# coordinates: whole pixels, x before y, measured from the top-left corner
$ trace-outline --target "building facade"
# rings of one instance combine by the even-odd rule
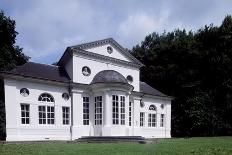
[[[68,47],[56,66],[29,62],[10,71],[1,74],[4,79],[6,120],[6,141],[12,141],[45,140],[74,140],[84,136],[142,136],[148,138],[170,138],[171,126],[171,97],[163,94],[145,83],[140,81],[140,69],[143,65],[112,38],[106,39],[84,44]]]

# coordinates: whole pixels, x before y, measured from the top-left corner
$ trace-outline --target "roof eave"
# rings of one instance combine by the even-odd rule
[[[17,74],[8,72],[0,72],[0,77],[3,79],[11,78],[14,79],[22,79],[20,80],[25,79],[31,79],[41,81],[57,83],[69,84],[71,82],[69,81],[65,81],[53,80],[45,78],[39,77],[30,76],[21,74]]]
[[[155,95],[143,92],[134,91],[131,93],[134,93],[136,95],[144,96],[158,98],[163,99],[167,99],[171,100],[176,99],[174,97],[166,95]]]

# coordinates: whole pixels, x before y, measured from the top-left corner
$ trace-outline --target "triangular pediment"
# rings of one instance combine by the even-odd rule
[[[112,38],[108,38],[108,39],[101,40],[93,42],[82,44],[74,46],[72,46],[72,48],[80,50],[82,50],[93,53],[116,59],[123,60],[121,61],[126,61],[132,63],[138,64],[138,65],[142,66],[142,63],[139,61],[134,57],[124,48],[113,39]]]

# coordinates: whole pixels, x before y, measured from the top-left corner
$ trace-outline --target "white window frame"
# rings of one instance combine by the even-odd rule
[[[39,96],[38,101],[43,102],[47,102],[52,103],[50,102],[54,103],[54,99],[52,95],[48,93],[43,93]]]
[[[63,121],[63,125],[69,125],[70,123],[70,107],[63,106],[62,109],[62,115]]]
[[[55,124],[55,107],[53,106],[47,106],[47,124],[51,125],[49,124]]]
[[[38,107],[38,119],[39,117],[38,121],[40,121],[38,123],[42,125],[45,124],[47,124],[46,115],[46,106],[45,105],[41,105],[39,106]],[[42,117],[40,117],[41,114]],[[41,119],[41,124],[40,122]]]
[[[103,105],[102,107],[103,103],[102,100],[102,96],[96,96],[95,99],[95,125],[102,125],[103,123]]]
[[[140,112],[140,127],[144,127],[145,123],[145,113],[144,112]]]
[[[89,125],[89,97],[83,97],[83,125]]]
[[[55,107],[53,106],[43,105],[39,105],[38,108],[38,116],[39,124],[42,125],[46,124],[49,125],[54,125],[55,123]],[[40,109],[40,107],[43,107],[43,110]],[[40,120],[42,120],[42,123],[40,123]],[[41,115],[43,117],[40,117],[40,113]]]
[[[129,102],[129,126],[132,126],[132,102]]]
[[[21,103],[20,105],[21,113],[21,124],[25,125],[29,125],[30,123],[30,104]]]
[[[120,119],[121,125],[125,125],[125,96],[120,96]]]
[[[112,95],[112,124],[114,125],[118,125],[119,123],[119,96],[117,95]]]
[[[123,95],[112,95],[112,124],[115,125],[125,125],[125,96]]]
[[[148,116],[148,127],[156,127],[157,121],[156,116],[157,118],[157,115],[153,113],[149,113]]]
[[[164,127],[165,123],[165,114],[160,114],[160,127]]]

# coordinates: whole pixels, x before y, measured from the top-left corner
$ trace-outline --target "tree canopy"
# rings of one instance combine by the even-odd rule
[[[232,50],[232,17],[229,15],[225,17],[220,26],[216,26],[210,25],[200,29],[195,32],[177,29],[171,32],[161,34],[155,33],[155,32],[145,37],[144,41],[141,42],[141,45],[136,45],[130,52],[146,66],[141,69],[141,80],[150,84],[154,87],[171,96],[176,97],[172,102],[172,136],[203,136],[226,135],[232,135]]]
[[[12,69],[17,66],[21,65],[25,63],[29,60],[29,57],[25,56],[22,51],[22,50],[23,49],[16,45],[15,44],[17,34],[18,34],[15,29],[15,21],[10,19],[9,17],[6,17],[3,11],[0,11],[0,71],[8,70]],[[3,80],[0,80],[0,139],[2,138],[5,132],[5,116],[4,97],[4,87]]]

